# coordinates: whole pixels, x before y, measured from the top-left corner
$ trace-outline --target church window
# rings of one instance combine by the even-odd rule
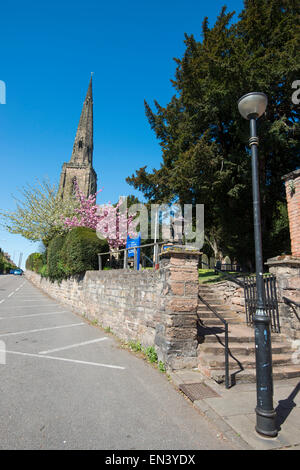
[[[76,185],[77,179],[75,175],[72,179],[72,195],[75,196],[76,194]]]

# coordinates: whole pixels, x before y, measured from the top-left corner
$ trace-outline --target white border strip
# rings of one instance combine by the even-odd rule
[[[104,338],[100,338],[92,340],[74,344],[63,347],[58,348],[40,352],[38,353],[42,355],[51,353],[65,350],[73,348],[82,346],[87,345],[98,342],[108,339],[107,337],[102,337]]]
[[[65,310],[62,311],[52,312],[41,313],[25,315],[17,315],[4,317],[0,317],[0,320],[5,320],[23,318],[28,318],[32,317],[45,316],[58,314],[63,313],[69,313],[69,312]]]
[[[85,365],[89,365],[107,368],[117,369],[121,370],[125,370],[125,367],[118,366],[106,364],[91,362],[83,361],[72,359],[63,358],[59,357],[42,355],[37,354],[20,352],[15,351],[11,351],[5,350],[6,354],[12,354],[19,355],[27,357],[35,357],[49,359],[66,362],[81,364]],[[4,350],[0,350],[0,353],[5,351]]]
[[[4,337],[22,334],[34,333],[38,332],[47,331],[58,329],[67,328],[78,326],[86,325],[86,324],[82,322],[83,323],[78,323],[74,324],[64,325],[53,327],[39,329],[29,330],[22,331],[9,333],[1,334],[0,337]]]

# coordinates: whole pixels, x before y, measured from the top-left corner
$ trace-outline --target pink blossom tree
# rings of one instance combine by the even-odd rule
[[[106,239],[109,245],[112,250],[118,249],[126,244],[127,234],[131,237],[137,236],[132,227],[134,215],[128,216],[128,209],[123,207],[121,199],[115,207],[111,203],[100,206],[96,204],[96,198],[98,193],[102,192],[102,190],[87,197],[80,190],[76,181],[75,182],[75,196],[79,205],[74,209],[76,216],[64,218],[64,226],[69,229],[76,227],[87,227],[96,230],[98,237],[101,238]]]

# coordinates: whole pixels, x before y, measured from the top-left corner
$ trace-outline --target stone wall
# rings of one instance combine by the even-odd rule
[[[218,297],[220,296],[224,301],[224,304],[229,306],[236,312],[242,315],[245,320],[245,306],[244,289],[231,281],[222,281],[215,284],[211,284],[210,287],[213,291],[215,291]]]
[[[270,272],[276,276],[277,284],[277,292],[279,303],[279,308],[281,327],[283,333],[287,334],[290,338],[295,339],[300,338],[300,308],[286,303],[283,299],[283,296],[295,302],[300,303],[300,258],[286,255],[284,256],[279,256],[268,260],[267,263]]]
[[[155,346],[159,360],[163,361],[169,369],[179,369],[187,367],[197,367],[197,316],[198,294],[198,273],[197,269],[199,252],[188,252],[178,250],[163,253],[159,271],[147,270],[142,271],[122,270],[100,271],[87,271],[84,276],[74,276],[60,283],[50,281],[30,271],[26,271],[26,277],[34,284],[62,303],[70,305],[75,311],[91,320],[97,319],[100,325],[104,327],[110,327],[111,331],[124,341],[140,341],[143,346]]]

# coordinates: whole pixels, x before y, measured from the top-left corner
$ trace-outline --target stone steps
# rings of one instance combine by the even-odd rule
[[[212,353],[204,353],[199,355],[199,359],[202,365],[212,370],[225,368],[224,349],[222,355],[215,355]],[[244,369],[255,369],[256,365],[255,355],[253,353],[248,355],[240,355],[234,359],[230,354],[229,359],[229,368],[237,368],[239,362]],[[279,353],[273,354],[272,364],[274,369],[278,365],[293,365],[292,361],[291,354],[286,352],[287,353]]]
[[[231,378],[231,384],[236,382],[243,383],[256,383],[256,369],[238,370],[238,368],[228,370]],[[287,366],[273,367],[273,380],[280,380],[299,377],[300,375],[300,371],[299,366],[293,365],[289,365]],[[199,371],[203,374],[219,383],[223,383],[225,380],[225,374],[224,369],[216,370],[212,370],[208,369],[204,366],[199,366]]]
[[[223,325],[223,321],[222,323],[218,318],[214,317],[203,318],[206,327],[218,327]],[[242,324],[242,320],[238,318],[232,317],[231,318],[222,316],[230,325],[233,325]]]
[[[234,382],[256,382],[256,367],[255,352],[254,329],[245,324],[245,319],[224,303],[214,290],[208,287],[202,285],[199,289],[200,296],[216,310],[219,315],[227,321],[228,325],[229,348],[231,356],[229,356],[229,365],[230,373]],[[197,313],[200,321],[198,327],[198,338],[199,344],[198,348],[199,370],[204,374],[220,383],[224,381],[225,373],[225,332],[224,325],[204,303],[199,298],[199,302]],[[291,348],[291,343],[283,334],[272,334],[272,351],[273,379],[279,379],[300,377],[300,365],[293,364],[292,359],[293,350]]]
[[[214,302],[209,302],[207,303],[219,313],[222,312],[229,312],[235,315],[237,315],[236,313],[232,311],[232,310],[229,306],[222,304],[217,304],[215,300]],[[210,309],[203,303],[199,305],[198,306],[197,311],[200,315],[202,313],[200,312],[210,311],[211,313],[211,309]]]
[[[255,345],[252,337],[252,341],[246,342],[233,343],[230,340],[229,346],[230,352],[233,356],[237,355],[242,356],[255,355]],[[214,343],[204,342],[201,347],[201,351],[204,353],[211,354],[215,356],[224,356],[224,346],[218,342]],[[289,353],[292,354],[290,347],[286,342],[282,342],[275,343],[272,347],[273,354]]]

